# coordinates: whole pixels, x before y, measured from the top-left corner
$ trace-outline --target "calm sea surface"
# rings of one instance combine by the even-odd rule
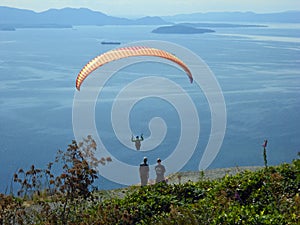
[[[268,27],[252,28],[218,28],[215,33],[190,35],[180,35],[174,34],[166,35],[150,33],[154,26],[109,26],[99,27],[93,26],[75,27],[71,29],[19,29],[13,32],[0,31],[0,192],[4,192],[9,185],[13,174],[19,168],[27,168],[33,164],[42,167],[48,162],[53,160],[57,149],[65,149],[74,138],[72,124],[72,107],[77,73],[89,60],[102,53],[116,47],[112,45],[101,45],[101,41],[119,41],[123,44],[141,40],[159,40],[173,42],[191,50],[205,61],[217,78],[225,98],[227,114],[227,128],[222,148],[209,168],[263,165],[262,149],[261,145],[264,139],[268,138],[268,164],[274,165],[284,162],[291,162],[300,150],[300,24],[268,24]],[[151,75],[164,76],[159,72],[163,70],[164,74],[176,72],[173,68],[159,67],[152,63],[145,63],[126,68],[109,81],[110,85],[104,93],[106,101],[97,103],[96,111],[105,117],[96,117],[98,132],[102,135],[104,144],[108,146],[112,155],[132,165],[140,163],[143,155],[139,152],[129,151],[116,139],[108,117],[112,100],[128,81],[129,74],[133,74],[131,79]],[[155,98],[149,98],[132,109],[132,129],[134,133],[144,132],[145,137],[149,136],[148,123],[151,117],[163,117],[169,129],[162,146],[146,154],[153,164],[157,157],[165,158],[172,152],[180,135],[178,117],[174,108],[166,102]],[[201,123],[201,134],[197,148],[193,156],[182,170],[198,170],[198,165],[208,140],[210,128],[210,112],[205,97],[196,95],[200,102],[199,115]],[[102,188],[113,188],[119,186],[101,178],[99,182]],[[130,138],[132,134],[124,134]]]

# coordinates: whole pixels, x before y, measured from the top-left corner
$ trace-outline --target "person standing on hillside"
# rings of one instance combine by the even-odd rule
[[[157,160],[157,165],[155,166],[156,178],[156,183],[163,182],[165,182],[165,178],[164,175],[166,171],[165,166],[164,167],[161,163],[161,159],[159,157]]]
[[[146,186],[148,182],[149,176],[149,165],[147,163],[147,157],[144,157],[143,161],[144,162],[140,164],[139,170],[141,182],[141,186]]]

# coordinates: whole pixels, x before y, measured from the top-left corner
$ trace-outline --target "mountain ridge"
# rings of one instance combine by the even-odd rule
[[[20,26],[29,25],[54,24],[61,25],[70,25],[74,26],[79,25],[159,25],[170,24],[159,17],[143,17],[136,20],[119,17],[110,16],[105,14],[101,12],[95,11],[85,8],[71,8],[55,9],[51,9],[41,12],[35,12],[31,10],[13,8],[0,6],[0,25],[15,25],[16,27]]]
[[[269,22],[296,23],[300,23],[300,11],[290,11],[275,13],[270,13],[260,14],[252,12],[216,12],[184,14],[180,14],[172,16],[147,16],[135,19],[111,16],[104,13],[86,8],[73,8],[51,9],[40,12],[36,12],[32,10],[7,7],[5,6],[0,6],[0,30],[13,30],[16,28],[55,28],[53,27],[62,28],[71,28],[72,26],[89,25],[96,25],[100,26],[107,25],[166,25],[175,24],[178,22],[186,21],[200,22],[209,21],[213,22],[220,21],[224,22],[225,21],[263,23]]]
[[[271,22],[294,23],[300,23],[300,11],[294,10],[290,10],[292,11],[288,11],[269,13],[257,13],[249,11],[247,12],[241,12],[237,11],[233,12],[210,12],[204,13],[198,12],[200,13],[183,14],[179,14],[171,16],[163,16],[162,18],[165,20],[174,22],[183,21],[227,21],[250,22]]]

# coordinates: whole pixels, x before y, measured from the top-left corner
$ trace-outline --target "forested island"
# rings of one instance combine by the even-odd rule
[[[195,34],[210,33],[215,32],[214,30],[210,29],[196,28],[196,27],[181,25],[173,25],[169,26],[165,26],[159,27],[153,30],[152,33],[169,34]]]

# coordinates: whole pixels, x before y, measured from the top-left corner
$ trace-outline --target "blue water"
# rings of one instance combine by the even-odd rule
[[[72,127],[72,107],[75,88],[75,81],[77,74],[85,63],[97,55],[115,47],[111,45],[101,45],[101,40],[118,40],[124,44],[141,40],[158,40],[169,41],[184,46],[200,56],[208,65],[217,78],[225,96],[227,115],[227,127],[224,141],[220,151],[210,168],[259,165],[263,165],[261,144],[266,137],[269,141],[268,150],[268,163],[273,166],[283,162],[291,162],[300,150],[300,113],[300,24],[271,24],[267,27],[255,28],[218,28],[216,33],[188,35],[164,34],[151,34],[152,26],[107,26],[101,27],[89,26],[70,29],[19,29],[13,32],[0,32],[0,172],[0,192],[4,192],[9,185],[13,174],[18,168],[27,168],[32,164],[42,167],[48,162],[53,160],[57,149],[64,149],[74,138]],[[140,123],[132,122],[133,131],[137,133],[142,132],[148,136],[147,121],[156,115],[165,118],[169,131],[162,145],[166,150],[159,153],[149,152],[150,157],[154,158],[159,155],[162,159],[169,155],[176,144],[179,133],[178,115],[171,105],[158,99],[153,98],[133,109],[131,116],[140,118]],[[98,116],[97,121],[99,133],[104,136],[104,143],[112,147],[112,154],[122,160],[127,160],[131,164],[140,164],[141,155],[133,151],[122,153],[122,144],[115,138],[109,121]],[[201,120],[201,135],[196,152],[182,170],[197,170],[199,162],[208,139],[210,127],[210,113],[203,95],[197,95],[203,107],[199,113]],[[153,68],[153,63],[146,63],[132,68],[125,68],[123,74],[135,71],[140,76]],[[118,92],[127,78],[111,79],[111,89],[105,94],[111,97]],[[110,111],[109,102],[97,104],[96,111],[105,115]],[[99,180],[100,188],[111,188],[119,186],[104,179]],[[144,105],[153,105],[157,107],[145,109]],[[158,68],[150,73],[160,73]]]

